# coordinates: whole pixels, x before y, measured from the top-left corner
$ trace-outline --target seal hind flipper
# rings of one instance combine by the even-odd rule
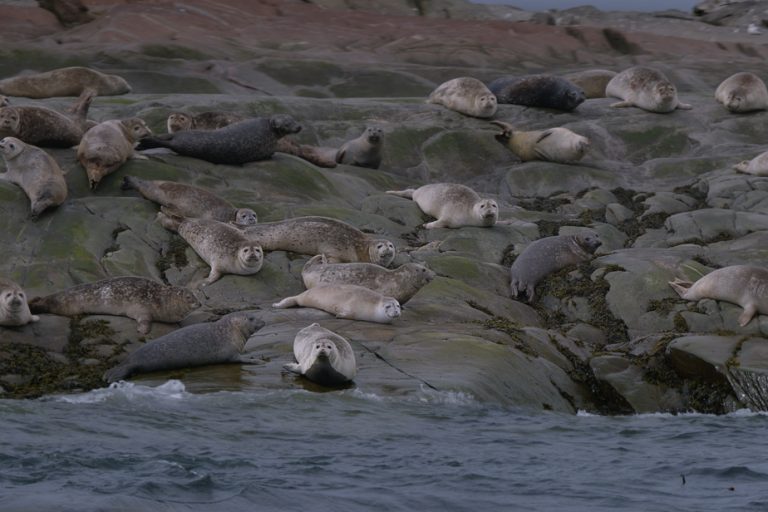
[[[155,136],[149,137],[145,137],[140,139],[138,144],[135,149],[137,151],[148,149],[161,148],[170,148],[169,143],[173,140],[174,134],[160,134]]]
[[[404,190],[399,191],[393,190],[386,191],[385,193],[409,199],[413,199],[413,194],[416,190],[414,189],[409,188]]]
[[[631,101],[626,100],[628,101],[622,101],[614,103],[609,106],[612,108],[620,108],[633,107],[634,103]]]
[[[275,308],[281,309],[286,308],[294,307],[298,305],[298,301],[297,301],[295,296],[293,297],[288,297],[272,305]]]
[[[155,220],[162,226],[166,229],[173,232],[177,232],[180,224],[184,219],[162,211],[157,213]]]
[[[301,366],[297,363],[287,363],[283,365],[284,369],[290,372],[295,373],[300,375],[301,373]]]
[[[677,278],[675,280],[667,283],[683,298],[685,298],[685,295],[690,288],[693,284],[692,282],[684,280]]]
[[[103,375],[102,379],[111,384],[120,380],[124,380],[129,377],[134,373],[134,369],[132,365],[122,364],[105,371]]]

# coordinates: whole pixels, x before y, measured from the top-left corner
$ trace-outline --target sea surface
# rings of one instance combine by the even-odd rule
[[[300,389],[190,393],[181,381],[173,380],[154,386],[126,382],[82,394],[0,401],[0,511],[31,511],[439,511],[768,511],[768,415],[742,411],[724,416],[690,414],[607,417],[583,413],[572,415],[509,409],[478,403],[467,395],[426,391],[405,397],[380,397],[357,389],[320,393]]]

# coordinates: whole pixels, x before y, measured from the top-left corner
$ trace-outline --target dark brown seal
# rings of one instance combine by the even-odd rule
[[[508,76],[499,78],[491,82],[488,87],[496,96],[499,103],[558,109],[566,111],[572,111],[586,99],[586,95],[582,89],[566,79],[561,77],[545,74],[539,74],[516,77]]]

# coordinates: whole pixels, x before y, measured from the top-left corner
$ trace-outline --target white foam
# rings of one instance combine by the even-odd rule
[[[118,398],[129,400],[133,400],[147,397],[152,398],[174,399],[177,400],[189,395],[184,385],[181,381],[172,379],[156,387],[147,386],[125,381],[119,381],[111,384],[106,388],[101,388],[92,390],[85,393],[70,395],[62,395],[54,397],[55,400],[70,403],[82,404],[95,403],[100,403],[111,399]]]

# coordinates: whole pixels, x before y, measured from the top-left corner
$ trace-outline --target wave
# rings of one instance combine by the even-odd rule
[[[107,387],[95,389],[81,394],[65,395],[59,395],[51,397],[54,401],[77,404],[84,404],[99,403],[115,399],[121,399],[130,401],[147,398],[156,398],[180,400],[190,395],[181,381],[173,379],[155,387],[124,381],[119,381],[111,384]]]

